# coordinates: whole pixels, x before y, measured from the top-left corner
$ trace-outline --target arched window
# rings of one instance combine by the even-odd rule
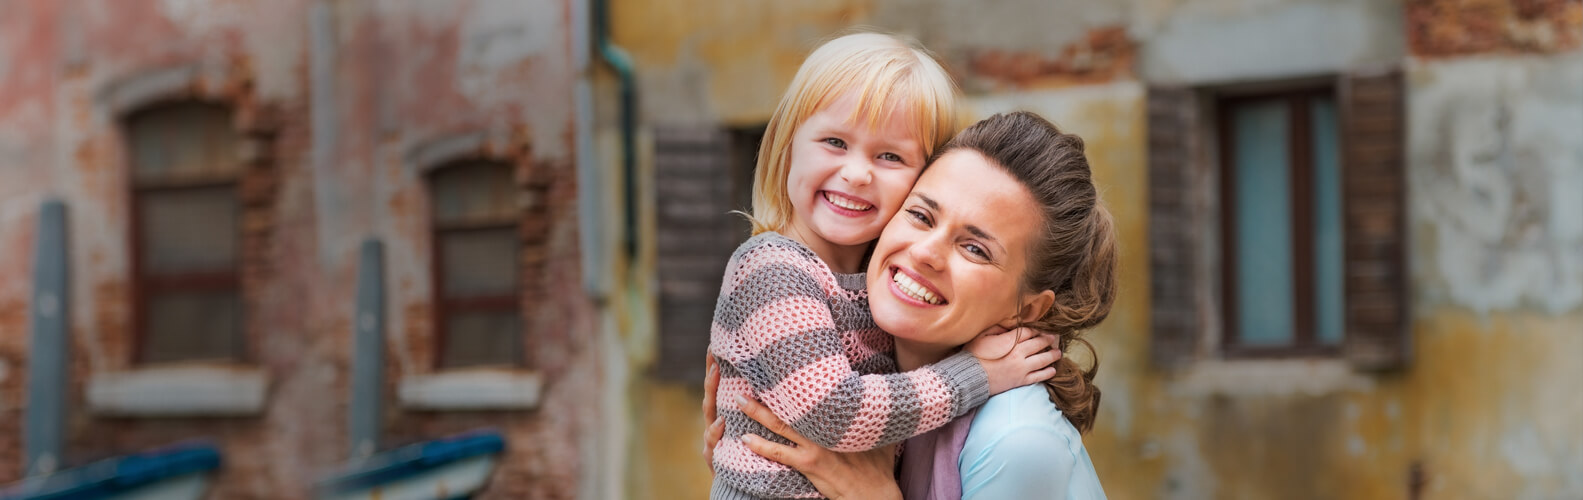
[[[130,115],[126,122],[131,155],[134,292],[138,362],[147,363],[200,360],[233,360],[242,356],[242,305],[239,292],[239,257],[240,225],[238,136],[226,106],[197,102],[186,102],[150,108]]]
[[[523,359],[521,298],[519,291],[521,252],[518,223],[518,197],[510,164],[489,161],[463,161],[444,166],[430,173],[431,208],[435,278],[435,325],[438,336],[438,364],[443,368],[495,365],[516,366]]]

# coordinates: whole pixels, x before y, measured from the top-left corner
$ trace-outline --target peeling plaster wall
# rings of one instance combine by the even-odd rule
[[[1098,183],[1119,224],[1122,250],[1121,298],[1109,319],[1090,335],[1104,363],[1097,382],[1104,391],[1098,426],[1084,439],[1111,498],[1407,498],[1416,479],[1425,498],[1569,498],[1583,495],[1583,403],[1571,381],[1583,379],[1583,312],[1579,308],[1583,175],[1583,63],[1569,36],[1532,39],[1532,32],[1578,26],[1583,1],[1402,2],[1354,0],[1136,0],[1129,2],[969,2],[876,0],[850,3],[822,2],[790,12],[772,2],[617,3],[616,41],[633,49],[640,67],[643,123],[747,125],[764,122],[804,54],[832,33],[853,24],[915,36],[940,56],[967,92],[966,106],[974,117],[1017,108],[1036,111],[1084,137]],[[1204,85],[1348,73],[1401,66],[1407,73],[1413,360],[1405,371],[1382,374],[1357,372],[1343,360],[1202,360],[1183,372],[1165,373],[1150,366],[1145,97],[1148,85]],[[633,445],[647,462],[632,472],[634,491],[660,487],[680,496],[705,491],[693,435],[638,438]],[[632,401],[639,430],[696,421],[697,389],[638,380]],[[1102,34],[1120,27],[1124,42],[1108,42]],[[1466,38],[1458,33],[1492,34],[1503,42]]]
[[[1530,309],[1557,315],[1583,306],[1583,194],[1583,109],[1583,53],[1549,57],[1483,58],[1449,61],[1421,61],[1411,69],[1410,136],[1411,183],[1415,194],[1412,211],[1418,255],[1415,280],[1421,284],[1420,305],[1453,305],[1484,313],[1494,310]]]
[[[594,309],[580,288],[574,163],[572,2],[560,0],[394,1],[90,1],[10,0],[0,16],[0,293],[0,484],[14,480],[20,470],[33,238],[39,204],[49,196],[66,200],[71,256],[72,399],[66,459],[73,464],[195,437],[214,438],[226,456],[213,498],[297,498],[345,458],[345,430],[357,248],[365,238],[378,237],[386,242],[387,326],[386,446],[397,445],[484,426],[504,431],[509,449],[484,498],[573,498],[597,463],[582,450],[597,434],[601,364]],[[241,114],[262,109],[275,132],[268,185],[273,197],[265,214],[244,223],[270,228],[256,263],[266,277],[248,292],[249,357],[270,379],[265,412],[255,418],[103,419],[87,414],[82,385],[89,374],[132,368],[125,146],[106,88],[165,68],[198,67],[202,95],[233,105]],[[469,133],[488,138],[476,153],[523,164],[520,182],[542,186],[543,215],[523,231],[545,237],[544,253],[523,258],[542,263],[544,290],[530,290],[529,360],[546,377],[539,410],[520,412],[413,412],[400,408],[393,389],[401,377],[434,371],[427,197],[421,170],[410,153],[423,145]]]

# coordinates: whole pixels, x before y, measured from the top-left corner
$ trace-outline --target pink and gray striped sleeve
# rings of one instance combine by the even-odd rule
[[[851,316],[861,315],[862,323],[873,328],[865,300],[843,305],[835,276],[807,249],[783,239],[787,244],[768,243],[742,249],[733,260],[716,309],[711,348],[722,363],[722,374],[742,376],[762,402],[799,432],[820,445],[838,451],[860,451],[898,442],[938,427],[982,403],[989,397],[985,372],[975,357],[961,352],[938,363],[905,373],[863,375],[855,370],[847,346],[857,341]],[[723,405],[735,406],[734,402],[722,401]]]

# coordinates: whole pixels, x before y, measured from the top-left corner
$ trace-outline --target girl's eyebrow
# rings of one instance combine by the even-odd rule
[[[999,245],[998,240],[976,225],[969,224],[963,227],[967,231],[977,237]],[[943,212],[936,201],[924,194],[915,190],[912,194],[917,197],[933,210],[937,212]]]

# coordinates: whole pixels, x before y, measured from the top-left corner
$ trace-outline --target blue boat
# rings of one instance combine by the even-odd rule
[[[204,443],[183,443],[145,452],[112,458],[42,476],[26,478],[0,491],[0,498],[11,500],[184,500],[202,498],[207,491],[214,472],[221,466],[221,454],[214,446]]]
[[[377,454],[349,466],[338,473],[321,481],[318,486],[318,498],[329,500],[445,500],[470,498],[486,485],[505,446],[504,438],[496,431],[486,430],[470,432],[442,439],[417,443]]]

